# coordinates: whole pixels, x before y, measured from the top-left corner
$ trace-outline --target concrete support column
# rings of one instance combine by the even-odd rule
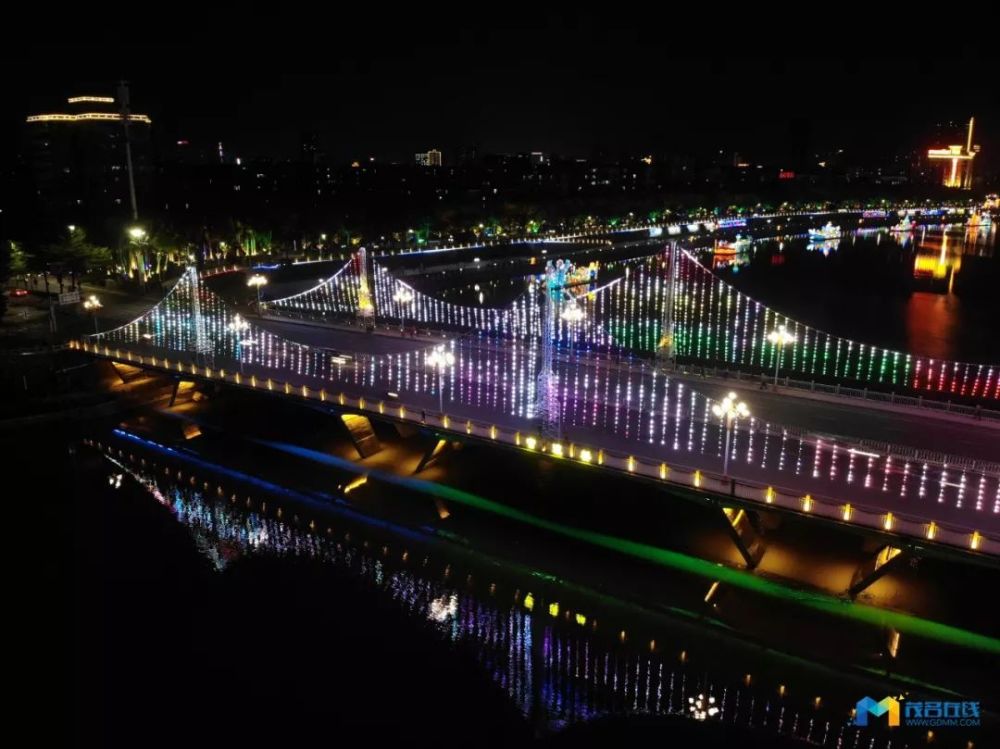
[[[726,526],[734,543],[739,551],[749,569],[754,569],[759,563],[766,549],[756,514],[741,508],[727,507],[721,507],[721,511],[726,522]]]
[[[892,546],[887,544],[881,547],[871,556],[863,562],[855,572],[847,594],[853,599],[859,594],[888,572],[905,562],[913,555],[907,550]]]

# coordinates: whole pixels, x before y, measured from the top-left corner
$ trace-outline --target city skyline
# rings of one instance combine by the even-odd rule
[[[10,67],[20,70],[7,97],[9,132],[28,116],[78,95],[113,95],[119,79],[131,81],[134,108],[153,117],[157,142],[222,143],[245,158],[295,159],[305,134],[313,134],[324,157],[335,163],[375,157],[379,161],[411,161],[415,152],[438,147],[449,162],[460,149],[476,148],[480,153],[552,153],[578,157],[679,153],[708,154],[719,148],[757,160],[793,162],[804,154],[843,149],[865,164],[924,147],[938,123],[977,117],[977,137],[985,147],[976,168],[995,171],[1000,108],[977,78],[956,74],[968,60],[919,57],[897,60],[832,57],[808,60],[722,55],[710,57],[664,55],[655,34],[589,28],[575,35],[558,26],[552,28],[497,30],[457,29],[424,41],[402,31],[387,30],[383,43],[370,48],[349,37],[328,49],[277,47],[273,56],[232,59],[223,49],[181,44],[106,47],[98,44],[77,45],[73,70],[54,64],[46,46],[12,47],[3,53]],[[886,90],[904,91],[887,103]]]

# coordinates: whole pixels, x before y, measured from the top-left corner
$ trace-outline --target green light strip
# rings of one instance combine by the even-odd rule
[[[913,634],[957,645],[1000,654],[1000,640],[941,623],[906,614],[886,610],[864,604],[852,603],[820,592],[797,590],[744,571],[722,566],[677,552],[551,521],[451,487],[432,484],[438,496],[601,547],[617,551],[636,558],[670,567],[766,595],[783,598],[829,614],[848,617],[881,627],[892,627],[903,633]]]
[[[425,480],[400,476],[380,470],[361,470],[359,466],[358,473],[364,472],[382,481],[461,504],[633,557],[765,595],[784,599],[831,615],[849,618],[880,627],[891,627],[902,633],[917,635],[949,644],[1000,654],[1000,639],[912,615],[845,600],[822,592],[794,589],[743,570],[735,569],[677,552],[545,519],[465,491]],[[304,448],[269,442],[270,446],[290,453],[304,455],[325,463],[332,462],[330,456]]]

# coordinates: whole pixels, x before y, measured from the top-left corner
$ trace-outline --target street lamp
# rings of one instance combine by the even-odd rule
[[[136,262],[144,288],[147,278],[147,272],[149,263],[146,255],[147,249],[144,241],[147,235],[146,231],[141,227],[137,226],[133,226],[126,229],[132,245],[138,245],[138,258]],[[124,259],[125,272],[129,272],[130,263],[131,258]]]
[[[97,312],[103,306],[96,295],[91,295],[83,302],[84,309],[91,312],[93,317],[94,323],[95,335],[99,335]]]
[[[439,412],[444,414],[443,403],[443,379],[444,371],[449,367],[453,366],[455,362],[455,358],[453,353],[445,349],[443,345],[438,345],[426,359],[426,363],[437,370],[438,376],[439,404]]]
[[[566,306],[560,314],[561,319],[568,322],[579,322],[583,320],[585,316],[585,313],[578,304],[574,302]]]
[[[693,697],[688,697],[688,711],[691,717],[699,721],[703,721],[718,714],[719,710],[715,703],[715,698],[710,696],[706,699],[705,694],[698,694],[697,698]]]
[[[256,287],[257,307],[258,315],[262,317],[261,302],[261,287],[268,283],[268,279],[264,276],[260,274],[253,274],[247,281],[247,287]]]
[[[228,323],[227,327],[230,331],[238,334],[248,329],[250,325],[242,316],[237,313],[233,317],[232,321]]]
[[[767,337],[768,341],[778,348],[775,358],[775,367],[774,384],[777,388],[779,369],[783,355],[783,348],[785,344],[794,344],[797,339],[795,334],[788,332],[785,325],[780,325],[777,330],[771,331]]]
[[[723,476],[728,475],[728,469],[729,449],[733,422],[736,418],[740,417],[744,418],[749,416],[749,410],[745,403],[741,401],[737,402],[737,396],[735,392],[730,392],[721,403],[713,404],[712,411],[718,418],[725,418],[726,426],[726,437],[725,442]]]
[[[409,289],[405,287],[400,287],[393,296],[393,300],[399,305],[400,311],[400,328],[401,334],[405,329],[405,307],[414,301],[414,293]]]

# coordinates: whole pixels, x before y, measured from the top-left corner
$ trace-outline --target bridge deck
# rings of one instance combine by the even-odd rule
[[[691,388],[710,396],[734,390],[748,403],[756,419],[848,440],[877,441],[976,460],[1000,463],[1000,425],[964,420],[939,419],[940,411],[917,412],[904,408],[894,410],[876,410],[867,408],[865,403],[833,399],[826,402],[798,397],[795,391],[762,390],[746,381],[724,383],[695,376],[672,374],[672,378],[687,382]],[[427,340],[367,333],[342,327],[321,326],[265,317],[259,324],[276,335],[308,345],[364,354],[383,354],[412,352],[430,345]],[[612,358],[601,360],[570,358],[578,366],[623,368],[632,372],[646,372],[641,361],[630,363]],[[468,345],[493,351],[495,346],[470,339]],[[647,383],[651,380],[647,373],[642,380]]]
[[[102,349],[97,353],[192,376],[285,393],[396,416],[519,447],[685,487],[736,496],[748,500],[992,554],[1000,554],[1000,475],[968,466],[942,465],[866,450],[848,442],[828,441],[756,420],[736,426],[727,478],[722,477],[723,428],[707,414],[708,400],[683,384],[653,373],[559,362],[556,371],[565,394],[562,400],[563,434],[553,447],[535,435],[536,423],[530,417],[530,395],[523,386],[519,361],[527,352],[506,346],[491,348],[465,342],[457,345],[457,363],[445,381],[445,415],[438,415],[437,377],[423,365],[421,351],[363,358],[336,368],[336,376],[327,378],[244,362],[218,357],[208,366],[193,363],[193,354],[139,345]]]

